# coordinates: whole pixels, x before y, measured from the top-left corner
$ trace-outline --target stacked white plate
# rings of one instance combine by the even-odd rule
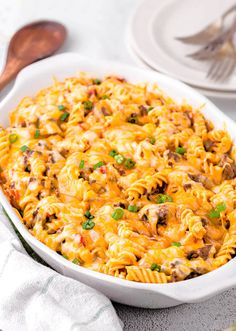
[[[137,8],[131,20],[128,38],[129,45],[136,60],[142,65],[174,77],[196,88],[207,96],[233,99],[236,98],[236,71],[229,80],[223,83],[210,80],[206,76],[210,63],[209,61],[197,61],[185,56],[199,49],[202,45],[196,45],[184,44],[174,38],[194,34],[222,15],[222,13],[235,4],[235,0],[206,0],[202,1],[196,0],[143,0]]]

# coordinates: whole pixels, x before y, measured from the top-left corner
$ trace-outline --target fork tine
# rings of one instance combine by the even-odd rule
[[[213,79],[216,81],[221,81],[224,74],[228,67],[229,62],[229,58],[227,57],[225,58],[224,58],[218,61],[220,62],[217,70],[216,71]]]
[[[225,70],[221,78],[221,81],[225,81],[229,79],[229,77],[233,74],[235,66],[235,60],[231,58],[230,58],[228,62],[228,65]]]
[[[220,59],[215,59],[213,62],[211,67],[209,71],[209,75],[206,76],[211,80],[215,80],[220,69],[222,65],[222,63]]]
[[[222,82],[226,81],[231,75],[235,64],[234,65],[235,60],[230,57],[227,57],[227,61],[226,59],[224,66],[223,64],[221,72],[218,75],[217,81],[218,80]]]
[[[229,57],[227,57],[222,60],[223,59],[218,59],[214,60],[206,76],[208,78],[215,81],[219,81],[223,82],[227,80],[233,72],[233,71],[235,67],[235,60]]]
[[[219,60],[217,59],[213,60],[213,61],[207,73],[206,78],[212,79],[213,76],[214,78],[215,73],[218,69],[219,64]]]
[[[232,70],[232,76],[235,72],[236,64],[236,59],[234,59],[234,62]]]

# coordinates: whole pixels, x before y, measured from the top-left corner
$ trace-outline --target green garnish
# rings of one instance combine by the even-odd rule
[[[101,99],[106,100],[104,99],[109,99],[109,96],[108,95],[105,95],[101,96]]]
[[[89,211],[86,211],[84,215],[85,217],[89,218],[91,214],[90,213]]]
[[[12,144],[17,141],[18,137],[18,135],[14,133],[13,133],[9,135],[9,142]]]
[[[63,105],[58,105],[58,110],[62,111],[65,110],[65,106]]]
[[[94,217],[95,216],[91,215],[90,211],[86,211],[84,215],[85,217],[89,219],[93,219]]]
[[[68,112],[64,112],[60,117],[60,120],[63,121],[64,121],[68,118],[69,114]]]
[[[155,139],[154,137],[150,137],[149,140],[149,142],[153,145],[154,145],[156,140]]]
[[[120,155],[122,154],[118,154],[114,156],[114,158],[118,164],[122,164],[125,160],[124,156]]]
[[[210,211],[208,215],[208,217],[212,219],[217,218],[221,217],[220,216],[220,212],[216,210],[214,210],[214,209]]]
[[[105,164],[103,163],[105,162],[101,161],[99,162],[93,166],[93,168],[94,170],[98,168],[99,168]]]
[[[180,247],[181,245],[181,243],[179,242],[172,242],[171,245],[176,247]]]
[[[208,217],[212,219],[217,218],[221,217],[220,216],[220,213],[226,210],[227,208],[225,204],[226,203],[221,203],[219,204],[213,209],[209,212]]]
[[[150,268],[152,271],[156,271],[160,272],[161,270],[161,266],[155,263],[152,263],[150,267]]]
[[[68,260],[68,257],[66,255],[62,255],[64,258]]]
[[[139,123],[138,122],[138,117],[133,115],[131,115],[128,119],[127,121],[130,123],[135,124]]]
[[[85,110],[92,110],[93,106],[93,103],[89,100],[85,101],[84,100],[83,105]]]
[[[83,160],[81,160],[79,166],[80,169],[83,169],[84,167],[85,161]]]
[[[96,78],[96,79],[93,80],[93,83],[97,85],[100,85],[101,84],[101,80]]]
[[[80,262],[78,258],[74,258],[72,261],[72,263],[79,265],[80,265]]]
[[[135,205],[129,205],[128,207],[128,211],[135,213],[138,211],[138,207]]]
[[[28,146],[26,145],[24,145],[20,148],[22,152],[25,152],[28,148]]]
[[[134,168],[135,164],[135,160],[134,162],[131,158],[129,158],[125,160],[124,164],[125,168],[130,169]]]
[[[148,112],[154,109],[154,107],[150,106],[147,110]]]
[[[159,194],[157,198],[157,203],[159,204],[167,202],[173,202],[173,201],[172,197],[166,194]]]
[[[220,212],[222,212],[226,210],[227,208],[225,203],[223,203],[225,202],[221,203],[216,206],[216,210]]]
[[[186,152],[186,149],[183,147],[177,147],[175,152],[182,155]]]
[[[122,218],[124,214],[124,210],[122,208],[118,208],[114,210],[116,211],[113,212],[112,217],[113,219],[118,220]]]
[[[111,150],[109,153],[110,156],[113,157],[119,154],[117,152],[116,150]]]
[[[82,228],[86,230],[88,230],[92,229],[95,225],[96,224],[92,221],[90,220],[92,219],[88,219],[87,221],[82,224]]]
[[[40,131],[41,130],[37,129],[36,128],[34,138],[37,139],[39,139],[40,135]]]

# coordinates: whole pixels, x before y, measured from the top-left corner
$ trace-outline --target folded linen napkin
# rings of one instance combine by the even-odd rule
[[[121,324],[109,299],[97,291],[77,281],[61,275],[55,271],[35,261],[27,254],[8,219],[0,206],[0,330],[5,331],[81,331],[79,330],[88,331],[92,330],[101,331],[111,331],[122,330]]]

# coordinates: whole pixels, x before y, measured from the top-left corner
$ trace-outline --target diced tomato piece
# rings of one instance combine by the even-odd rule
[[[105,166],[101,166],[103,167],[100,167],[100,171],[102,174],[106,174],[107,172],[107,168]]]
[[[80,240],[83,245],[86,246],[86,241],[84,237],[82,235]]]

